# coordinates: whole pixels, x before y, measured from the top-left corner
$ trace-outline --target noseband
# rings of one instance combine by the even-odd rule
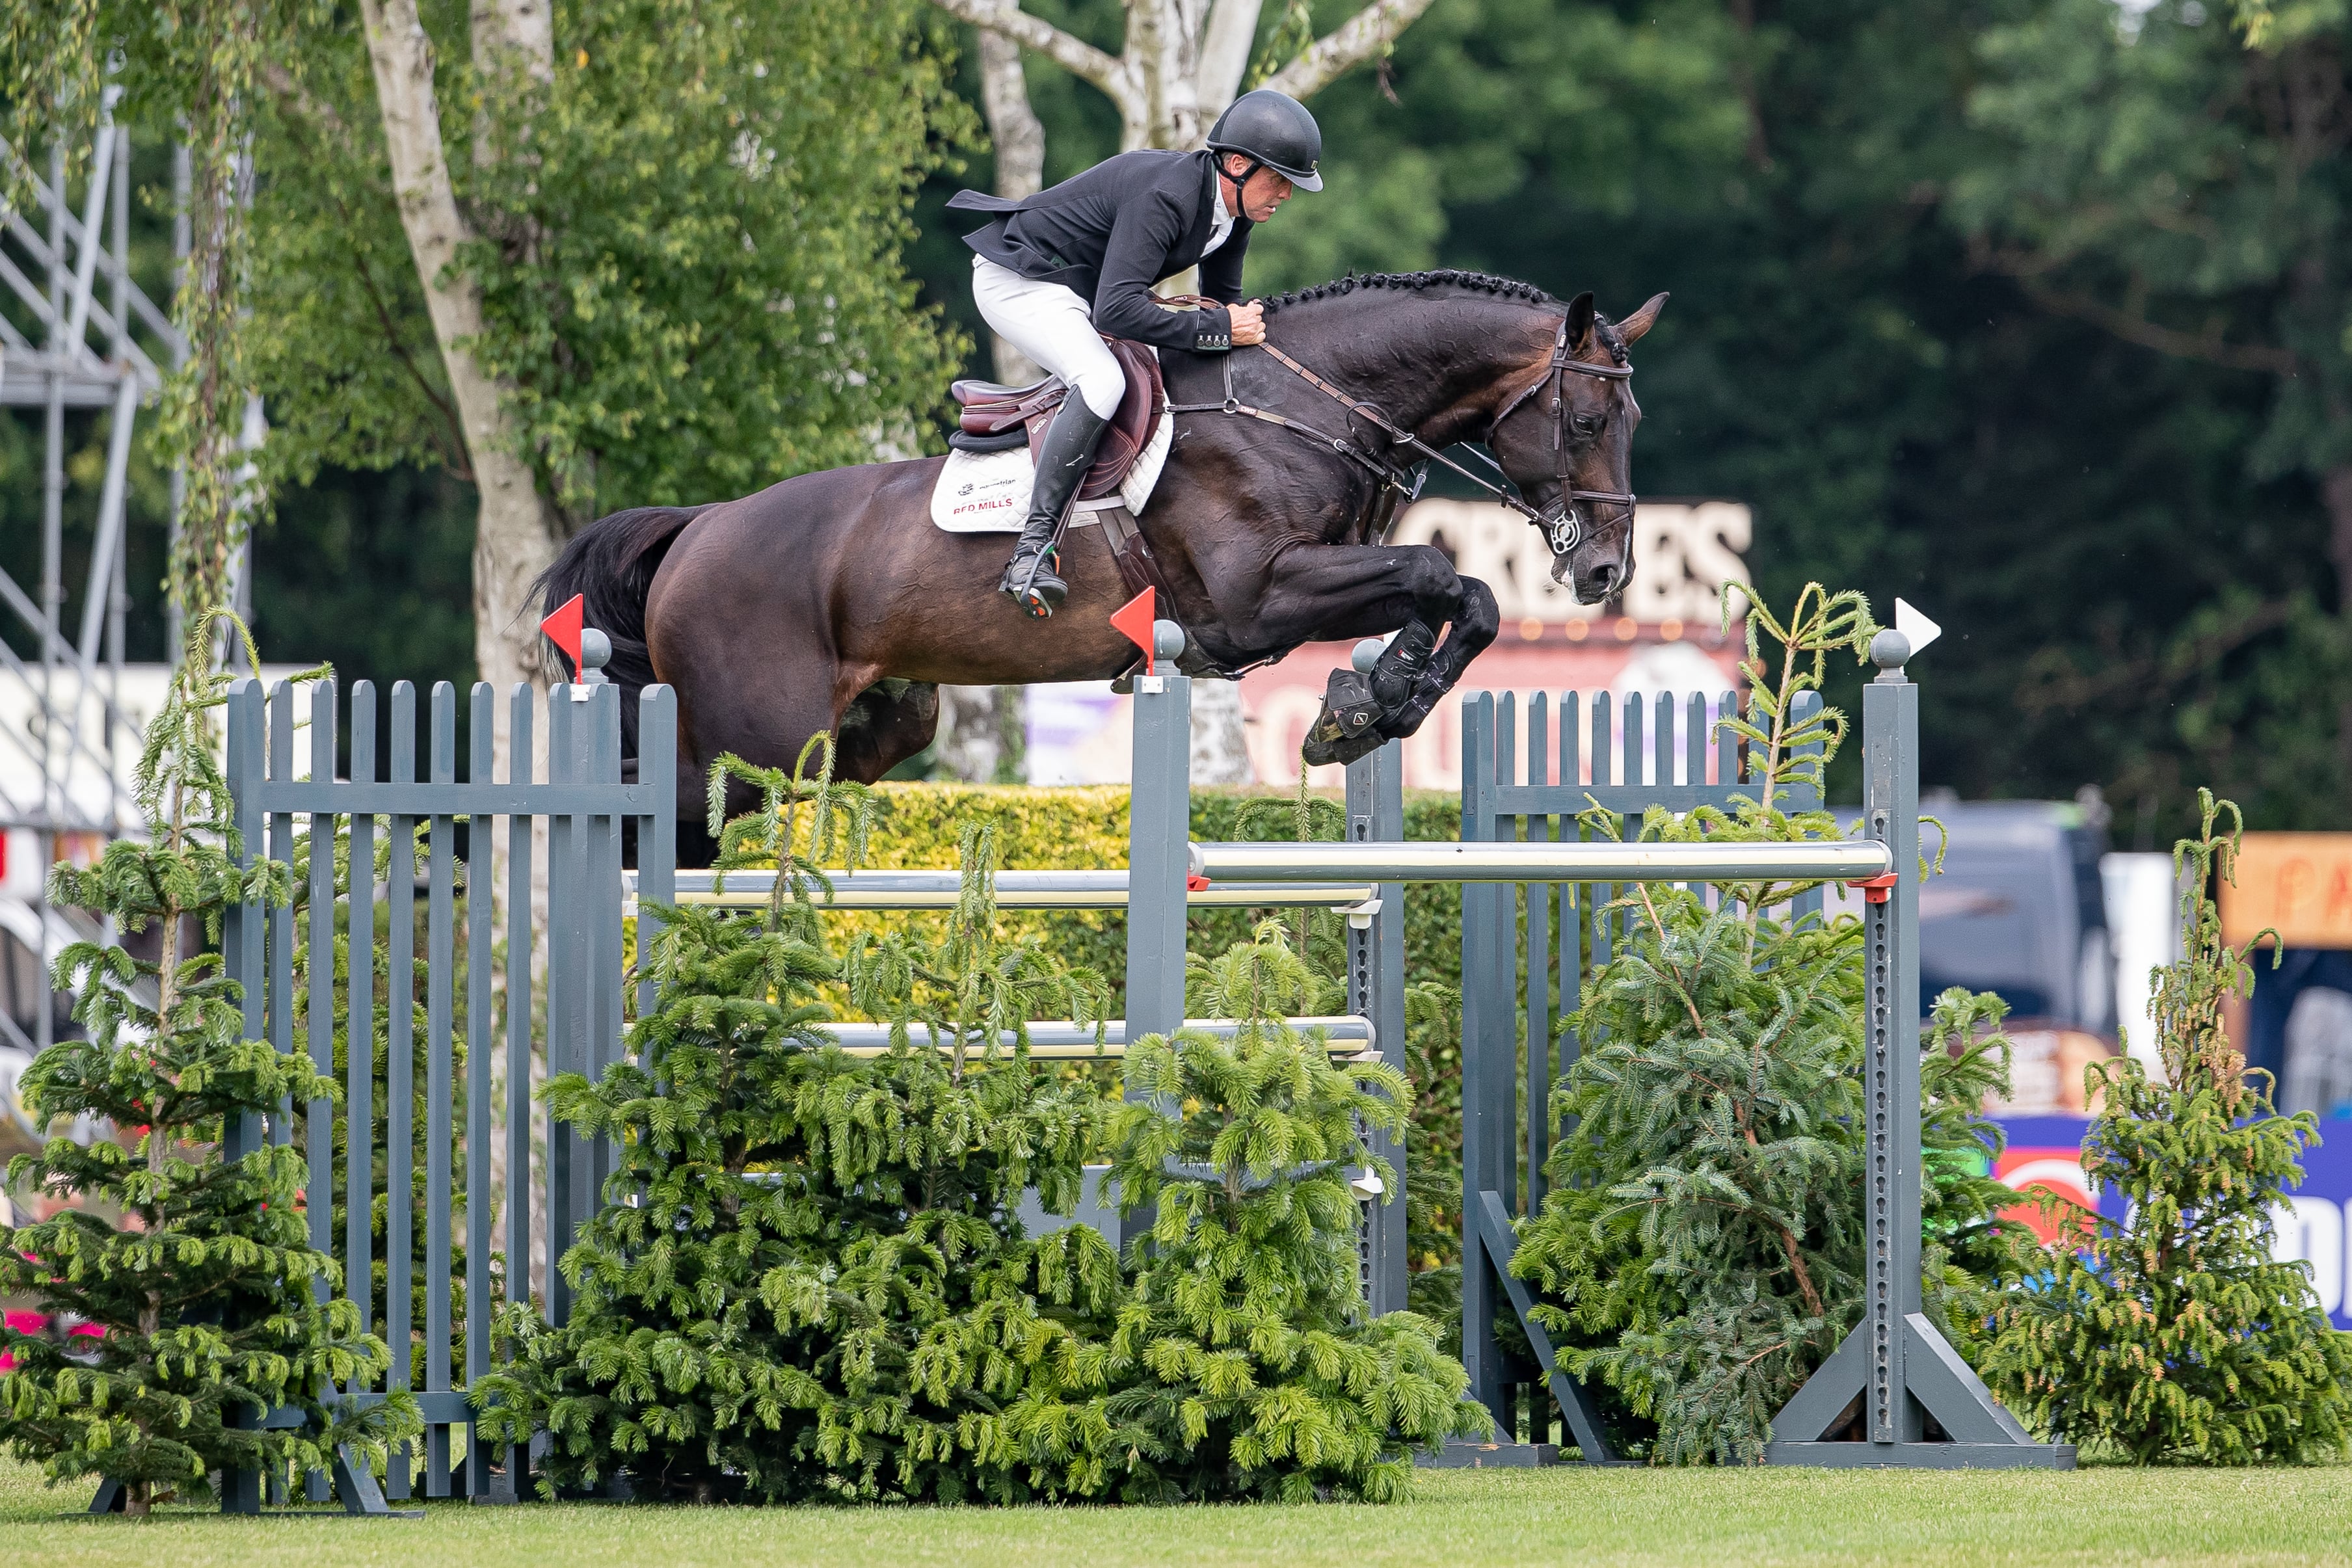
[[[1590,501],[1632,510],[1637,498],[1632,494],[1572,488],[1564,377],[1572,372],[1616,382],[1631,379],[1630,365],[1598,365],[1571,358],[1565,316],[1556,333],[1551,357],[1540,376],[1508,399],[1488,424],[1485,441],[1489,444],[1502,422],[1547,385],[1552,390],[1554,476],[1560,492],[1540,510],[1528,505],[1492,460],[1501,485],[1475,474],[1388,419],[1374,404],[1353,397],[1265,340],[1255,347],[1382,433],[1392,445],[1420,454],[1420,463],[1403,466],[1343,435],[1331,435],[1300,421],[1242,402],[1234,394],[1232,366],[1240,350],[1226,355],[1223,369],[1226,395],[1222,402],[1168,405],[1171,413],[1215,413],[1241,414],[1289,429],[1368,468],[1387,492],[1408,502],[1419,497],[1420,480],[1414,470],[1433,460],[1541,528],[1555,557],[1566,555],[1580,542],[1584,531],[1576,504]],[[1194,296],[1179,296],[1161,302],[1212,307],[1218,302]]]

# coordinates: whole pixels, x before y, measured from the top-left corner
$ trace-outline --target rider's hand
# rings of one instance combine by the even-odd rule
[[[1228,307],[1233,343],[1236,348],[1262,343],[1265,337],[1263,320],[1263,308],[1257,301]]]

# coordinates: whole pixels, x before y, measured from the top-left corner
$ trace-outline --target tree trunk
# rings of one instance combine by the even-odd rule
[[[1018,45],[989,29],[979,30],[979,52],[982,88],[982,105],[995,154],[995,194],[1016,199],[1032,195],[1043,188],[1045,142],[1043,126],[1032,108]],[[1043,371],[1011,343],[992,335],[994,371],[1000,382],[1022,385],[1042,378]]]
[[[1023,686],[942,686],[939,688],[940,716],[935,754],[940,769],[950,777],[972,783],[1014,783],[1024,781],[1025,741],[1025,694]]]
[[[1246,743],[1244,714],[1236,682],[1197,677],[1192,685],[1191,778],[1193,784],[1236,785],[1255,782],[1255,772]]]
[[[474,236],[457,204],[446,156],[433,73],[435,50],[413,0],[362,0],[362,12],[403,228],[412,251],[478,482],[479,510],[474,565],[477,657],[480,676],[501,688],[536,674],[536,616],[529,616],[529,583],[552,561],[559,537],[554,515],[538,493],[531,470],[515,453],[515,430],[501,401],[505,391],[477,365],[467,345],[482,329],[480,292],[477,282],[457,265],[457,252]]]
[[[1218,0],[1208,22],[1200,54],[1197,93],[1201,120],[1210,126],[1237,95],[1247,68],[1262,6],[1262,0]]]

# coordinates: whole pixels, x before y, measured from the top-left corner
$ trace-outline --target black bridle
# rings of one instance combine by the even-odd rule
[[[1558,497],[1538,514],[1512,497],[1504,499],[1547,530],[1555,556],[1567,554],[1582,538],[1576,503],[1586,501],[1606,504],[1630,513],[1637,503],[1634,494],[1577,489],[1570,485],[1570,430],[1565,394],[1565,377],[1571,372],[1611,381],[1630,381],[1633,371],[1629,364],[1600,365],[1572,359],[1568,340],[1568,322],[1565,316],[1557,332],[1551,358],[1541,376],[1505,402],[1490,423],[1485,443],[1489,445],[1503,422],[1547,385],[1552,390],[1554,476],[1560,486]]]
[[[1403,465],[1342,435],[1332,435],[1303,422],[1240,402],[1235,393],[1232,366],[1239,349],[1227,355],[1223,368],[1226,398],[1221,402],[1168,405],[1171,413],[1212,412],[1245,415],[1293,431],[1368,468],[1383,488],[1389,505],[1417,498],[1425,465],[1433,460],[1472,484],[1545,532],[1552,554],[1562,557],[1576,548],[1584,534],[1578,503],[1601,503],[1631,512],[1637,499],[1633,494],[1578,489],[1570,485],[1571,465],[1565,379],[1570,372],[1620,382],[1631,379],[1631,365],[1599,365],[1571,358],[1565,316],[1556,333],[1552,355],[1541,374],[1507,400],[1489,423],[1482,443],[1490,446],[1503,422],[1549,385],[1552,398],[1554,472],[1559,493],[1540,509],[1528,505],[1494,463],[1499,484],[1476,475],[1392,422],[1373,403],[1357,399],[1265,340],[1255,347],[1382,433],[1391,446],[1419,453],[1419,462]],[[1194,296],[1162,301],[1213,307],[1219,303]]]

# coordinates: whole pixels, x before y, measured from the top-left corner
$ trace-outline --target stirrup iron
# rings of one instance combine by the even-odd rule
[[[1009,562],[999,590],[1010,595],[1033,619],[1049,619],[1066,598],[1067,587],[1059,575],[1058,529],[1056,540],[1028,557],[1024,566],[1017,545],[1014,559]]]

